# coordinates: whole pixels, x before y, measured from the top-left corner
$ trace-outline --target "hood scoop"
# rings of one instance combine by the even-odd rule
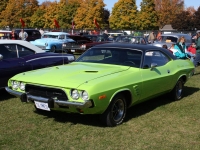
[[[87,73],[98,73],[98,71],[84,71]]]

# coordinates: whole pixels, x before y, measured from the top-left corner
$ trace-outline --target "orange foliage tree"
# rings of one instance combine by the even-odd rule
[[[161,29],[164,25],[168,24],[172,24],[171,23],[175,18],[175,16],[184,10],[184,0],[155,0],[155,7],[158,17],[158,25]]]
[[[103,1],[104,0],[82,0],[80,4],[80,6],[77,10],[74,19],[75,23],[75,27],[78,29],[92,29],[96,28],[96,27],[94,23],[94,19],[96,19],[101,28],[103,28],[104,20],[104,13],[103,15],[105,5]]]
[[[4,19],[1,22],[1,26],[10,26],[11,28],[14,27],[21,27],[20,18],[23,18],[26,24],[26,27],[30,27],[30,18],[33,14],[35,10],[36,11],[38,7],[38,1],[36,0],[9,0],[6,7],[4,11],[1,12],[1,17]]]

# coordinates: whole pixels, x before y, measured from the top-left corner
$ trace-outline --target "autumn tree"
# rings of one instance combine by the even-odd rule
[[[5,10],[6,7],[8,3],[8,0],[1,0],[0,3],[0,13],[4,10]]]
[[[51,29],[55,28],[54,19],[56,19],[57,21],[59,8],[58,5],[58,3],[56,1],[54,2],[48,3],[50,4],[46,7],[45,12],[45,14],[43,16],[45,20],[44,27],[45,28],[53,28]]]
[[[104,13],[103,15],[105,5],[103,1],[104,0],[82,0],[80,4],[80,7],[78,8],[74,18],[76,28],[79,29],[92,29],[96,28],[95,24],[94,23],[94,19],[96,19],[101,28],[103,27],[104,19]]]
[[[176,15],[183,11],[184,9],[184,0],[154,0],[155,2],[155,6],[158,17],[158,24],[161,29],[164,25],[168,24],[171,24],[172,20],[174,20]]]
[[[200,5],[195,13],[194,12],[193,18],[194,24],[194,28],[198,29],[199,31],[200,29]]]
[[[58,11],[57,18],[61,27],[61,28],[65,28],[70,29],[72,26],[72,21],[78,8],[80,7],[80,3],[79,0],[60,0],[60,2],[58,4],[58,9],[59,7]]]
[[[140,21],[139,31],[140,30],[151,30],[158,29],[158,23],[157,25],[158,20],[158,17],[155,9],[155,5],[154,0],[142,0],[141,5],[140,3],[141,8],[140,12],[138,14],[138,18]]]
[[[45,18],[43,16],[46,12],[46,8],[47,6],[43,4],[40,6],[39,7],[34,13],[31,17],[30,20],[31,20],[30,27],[34,28],[38,27],[36,28],[43,28],[45,24]]]
[[[174,20],[172,20],[171,24],[174,29],[181,30],[192,30],[193,26],[193,22],[189,11],[184,11],[180,12],[180,13],[176,15]]]
[[[120,0],[116,3],[115,3],[114,7],[113,7],[111,15],[109,19],[110,28],[115,29],[132,29],[134,30],[138,28],[137,24],[137,10],[136,1],[134,0]]]
[[[7,26],[7,25],[11,27],[21,27],[20,18],[21,18],[25,21],[26,27],[29,27],[30,25],[30,18],[34,13],[34,11],[36,11],[38,7],[38,1],[36,0],[9,0],[5,10],[1,12],[1,16],[3,17],[2,23],[1,21],[1,26]]]

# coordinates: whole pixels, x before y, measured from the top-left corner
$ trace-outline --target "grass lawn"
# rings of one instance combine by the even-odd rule
[[[121,150],[141,150],[145,149],[150,150],[200,150],[200,83],[200,67],[198,67],[197,72],[185,85],[184,98],[179,101],[171,101],[166,95],[132,107],[128,110],[126,118],[123,124],[113,128],[105,127],[101,125],[97,115],[88,115],[68,114],[64,112],[49,112],[37,113],[33,105],[29,104],[21,103],[19,99],[12,96],[1,90],[0,95],[0,150],[33,150],[37,149],[54,150]]]

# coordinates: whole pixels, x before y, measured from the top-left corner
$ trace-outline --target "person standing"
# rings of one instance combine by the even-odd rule
[[[16,35],[15,30],[12,30],[10,34],[10,39],[13,40],[17,40],[17,33]]]
[[[43,33],[44,35],[44,31],[41,27],[39,31],[42,37]]]
[[[153,42],[154,44],[155,36],[153,31],[149,34],[148,41],[148,42],[152,44]]]
[[[19,34],[19,38],[22,40],[26,41],[26,40],[28,36],[28,34],[23,30],[25,29],[21,29],[21,32]]]
[[[106,42],[109,36],[108,35],[108,34],[107,30],[105,30],[103,34],[104,39]]]
[[[196,55],[194,61],[194,65],[197,66],[198,66],[198,65],[200,61],[200,32],[198,32],[197,35],[196,42],[195,40],[196,48]]]

